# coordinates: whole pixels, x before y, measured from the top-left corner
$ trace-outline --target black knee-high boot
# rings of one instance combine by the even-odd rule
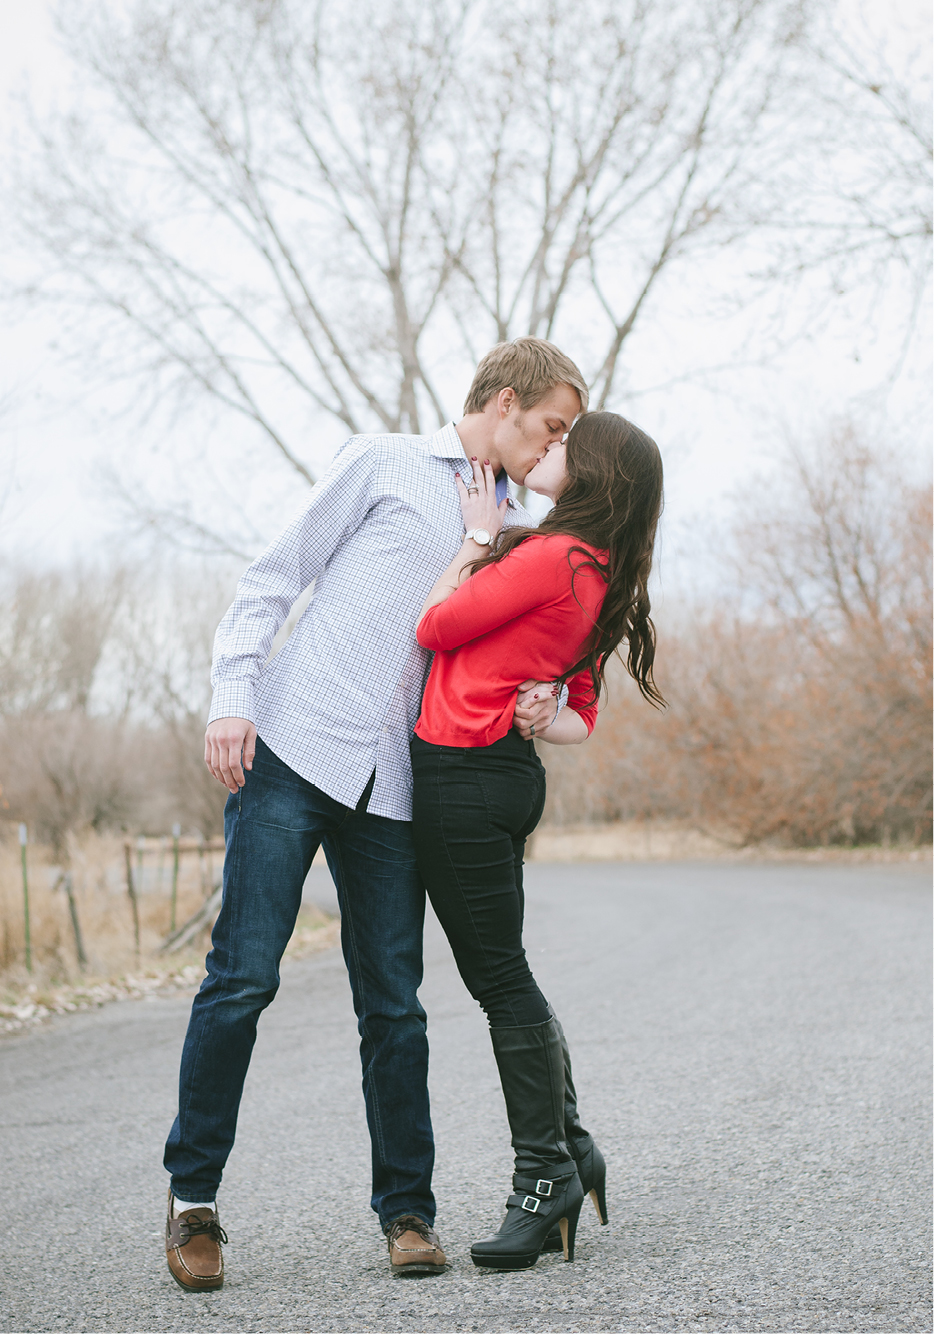
[[[578,1219],[584,1196],[575,1162],[564,1137],[564,1058],[556,1021],[552,1018],[542,1025],[491,1029],[491,1037],[504,1093],[515,1156],[514,1193],[508,1197],[506,1217],[497,1234],[471,1247],[472,1260],[479,1266],[506,1269],[523,1269],[535,1264],[550,1229],[557,1223],[566,1260],[572,1260]]]
[[[554,1019],[562,1049],[564,1065],[564,1127],[566,1143],[576,1162],[584,1194],[590,1195],[601,1224],[606,1225],[608,1221],[606,1201],[606,1163],[591,1135],[583,1127],[579,1118],[576,1091],[573,1081],[569,1049],[560,1020]],[[564,1249],[558,1227],[552,1227],[543,1246],[543,1251],[556,1252]]]

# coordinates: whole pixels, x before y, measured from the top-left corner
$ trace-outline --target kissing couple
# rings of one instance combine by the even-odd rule
[[[664,704],[652,678],[656,643],[647,588],[662,497],[662,462],[655,442],[617,413],[587,411],[589,390],[577,366],[552,343],[527,336],[495,346],[478,364],[461,419],[430,435],[356,435],[343,446],[296,518],[246,571],[216,635],[204,760],[227,790],[223,899],[181,1057],[178,1112],[164,1149],[170,1187],[165,1248],[172,1277],[189,1292],[217,1289],[225,1277],[217,1193],[235,1135],[238,1110],[261,1011],[273,1000],[312,858],[323,847],[340,903],[342,947],[358,1022],[366,1115],[372,1146],[372,1205],[387,1240],[390,1268],[397,1274],[441,1273],[448,1265],[435,1225],[426,1014],[418,999],[426,892],[450,943],[460,976],[488,1018],[515,1154],[515,1170],[500,1229],[470,1248],[476,1266],[527,1269],[545,1249],[573,1259],[578,1216],[588,1193],[606,1224],[606,1163],[579,1116],[568,1049],[560,1023],[533,978],[523,947],[523,850],[545,807],[545,773],[535,745],[584,743],[594,727],[607,660],[624,643],[628,670],[649,703]],[[313,582],[314,595],[282,649],[269,661],[270,646],[295,602]],[[554,502],[538,526],[509,492],[508,479]]]

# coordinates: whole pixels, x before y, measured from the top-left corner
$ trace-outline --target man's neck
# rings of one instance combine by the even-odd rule
[[[498,477],[504,468],[497,456],[492,444],[492,434],[486,414],[476,413],[465,416],[455,427],[468,459],[475,457],[480,460],[490,459],[495,473]]]

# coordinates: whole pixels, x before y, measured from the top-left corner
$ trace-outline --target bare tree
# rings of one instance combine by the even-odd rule
[[[795,189],[796,179],[785,163],[781,175],[785,188],[771,202],[770,224],[775,238],[773,261],[767,271],[773,278],[822,264],[831,278],[831,291],[841,292],[860,282],[876,299],[895,282],[908,298],[909,314],[905,321],[906,340],[913,335],[922,301],[929,290],[932,224],[932,153],[930,35],[906,29],[894,10],[869,22],[863,9],[850,13],[844,26],[840,9],[830,8],[812,26],[805,40],[817,74],[811,117],[803,126],[802,150],[810,168],[809,188],[803,193]]]
[[[815,186],[815,154],[801,161],[802,124],[812,106],[810,35],[819,0],[545,0],[519,0],[507,9],[488,0],[371,0],[302,4],[294,0],[136,0],[128,6],[62,6],[58,25],[86,95],[83,109],[35,120],[11,183],[12,220],[37,268],[27,294],[75,312],[68,345],[91,351],[98,370],[143,385],[153,401],[211,402],[258,433],[287,475],[307,486],[313,479],[307,436],[323,415],[348,430],[430,430],[457,412],[448,387],[492,341],[531,332],[571,345],[593,380],[597,405],[616,404],[624,388],[624,350],[651,310],[657,315],[678,287],[670,278],[786,219],[778,203],[792,180],[799,200]],[[210,523],[157,502],[149,516],[217,544]],[[822,225],[816,203],[808,235]]]
[[[831,653],[842,640],[862,641],[872,653],[897,646],[909,670],[929,670],[931,639],[926,613],[931,597],[931,574],[928,562],[930,487],[906,480],[894,451],[868,439],[849,422],[843,422],[811,448],[790,443],[777,478],[744,490],[737,506],[752,516],[738,523],[738,580],[765,602],[779,620],[796,623],[820,652]]]

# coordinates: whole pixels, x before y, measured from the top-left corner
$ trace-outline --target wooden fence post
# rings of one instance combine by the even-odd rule
[[[53,887],[53,893],[61,886],[66,893],[75,941],[76,952],[79,968],[83,971],[88,963],[84,948],[82,934],[80,928],[71,872],[61,871]]]
[[[83,943],[79,922],[73,886],[72,874],[69,872],[65,874],[64,886],[68,901],[75,940],[77,958],[80,970],[84,970],[88,962]]]
[[[29,902],[26,849],[28,840],[28,832],[26,824],[19,823],[19,840],[21,848],[21,855],[23,890],[24,910],[25,945],[25,960],[27,971],[32,972],[31,936]]]
[[[127,891],[131,902],[134,924],[135,953],[138,960],[140,953],[140,935],[138,901],[133,877],[131,840],[127,837],[124,842],[126,879]]]
[[[179,872],[179,840],[181,832],[181,824],[175,823],[172,828],[173,850],[173,860],[171,902],[170,934],[176,930],[177,895]]]

